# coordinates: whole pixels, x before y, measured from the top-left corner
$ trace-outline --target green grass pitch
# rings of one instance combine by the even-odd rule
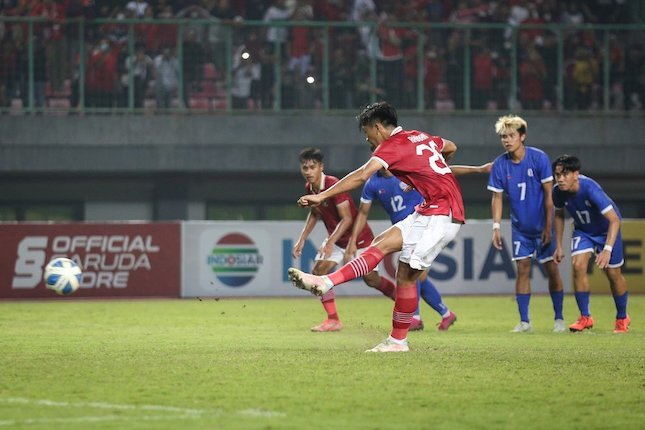
[[[433,329],[439,317],[428,307],[421,308],[427,330],[410,334],[410,354],[368,354],[363,351],[377,344],[389,333],[392,302],[382,298],[338,298],[338,308],[346,328],[337,333],[311,333],[308,328],[323,319],[322,307],[315,297],[284,299],[95,300],[0,301],[0,429],[495,429],[636,429],[645,426],[645,296],[633,295],[628,303],[633,326],[627,335],[613,335],[614,305],[610,295],[592,295],[591,306],[597,327],[583,334],[553,333],[549,296],[533,296],[531,306],[534,334],[508,333],[517,321],[516,304],[510,297],[446,297],[446,301],[459,316],[457,323],[445,334]],[[565,296],[566,323],[575,321],[578,312],[572,295]]]

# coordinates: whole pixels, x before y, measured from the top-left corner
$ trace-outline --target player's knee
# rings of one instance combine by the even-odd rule
[[[517,268],[518,272],[518,277],[528,277],[530,273],[531,267],[531,259],[527,258],[525,258],[516,261]]]
[[[574,274],[578,275],[579,274],[586,274],[588,266],[588,260],[586,259],[574,259],[572,262],[572,267]]]

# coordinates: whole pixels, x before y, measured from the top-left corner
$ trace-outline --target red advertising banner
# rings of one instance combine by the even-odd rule
[[[180,239],[181,223],[64,223],[58,224],[24,223],[0,224],[0,298],[41,298],[62,297],[45,288],[43,280],[43,269],[50,260],[57,257],[67,257],[77,262],[83,270],[81,286],[71,297],[179,297],[180,291],[181,250]]]

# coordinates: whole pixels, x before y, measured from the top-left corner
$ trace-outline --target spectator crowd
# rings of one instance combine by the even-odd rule
[[[590,110],[602,108],[604,91],[609,90],[611,110],[641,110],[645,101],[645,75],[643,49],[645,28],[632,31],[617,28],[608,31],[609,53],[605,53],[605,31],[586,24],[632,24],[627,0],[240,0],[0,0],[0,109],[62,107],[72,112],[80,106],[110,110],[116,108],[155,109],[182,108],[204,110],[225,108],[229,94],[232,109],[301,109],[317,109],[327,103],[331,109],[355,109],[373,99],[385,99],[402,109],[499,109],[518,108],[533,110]],[[604,55],[609,59],[609,88],[603,88]],[[468,27],[432,27],[434,23],[496,25]],[[535,24],[564,24],[562,33]],[[512,81],[517,82],[517,94],[511,94]],[[371,79],[374,63],[377,79]]]

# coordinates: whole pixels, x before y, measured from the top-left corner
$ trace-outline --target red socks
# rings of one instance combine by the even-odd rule
[[[358,257],[350,261],[336,271],[326,276],[336,285],[361,277],[372,271],[385,256],[379,249],[373,246],[370,246]]]
[[[325,310],[327,314],[327,319],[337,320],[339,319],[336,308],[335,301],[335,296],[333,289],[321,296],[320,299]]]
[[[398,285],[396,289],[396,295],[392,320],[392,327],[391,337],[400,340],[406,339],[410,324],[418,305],[418,294],[416,286],[416,282],[408,285]]]

